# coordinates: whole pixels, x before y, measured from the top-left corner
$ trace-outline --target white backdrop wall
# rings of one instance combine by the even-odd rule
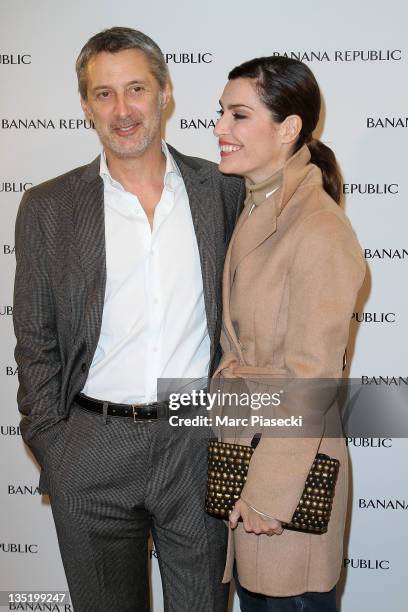
[[[349,352],[353,355],[350,373],[354,378],[381,376],[381,385],[407,385],[408,296],[405,283],[408,263],[406,142],[408,129],[407,43],[406,30],[408,10],[405,0],[358,2],[354,0],[274,3],[269,0],[199,1],[151,2],[94,0],[62,2],[51,0],[2,0],[0,6],[0,129],[1,145],[0,178],[0,378],[1,382],[0,441],[0,590],[67,590],[48,499],[38,494],[38,468],[19,436],[16,400],[17,380],[11,317],[14,268],[14,220],[23,190],[93,159],[101,151],[96,135],[84,121],[78,99],[74,60],[85,41],[98,30],[120,24],[143,30],[158,42],[167,58],[174,88],[175,105],[166,126],[166,139],[182,152],[217,160],[218,154],[212,131],[219,99],[229,70],[238,63],[255,56],[294,52],[314,70],[324,97],[324,110],[319,127],[320,138],[335,150],[343,172],[345,184],[345,206],[362,244],[370,271],[353,319]],[[344,568],[339,591],[342,611],[399,612],[405,608],[407,531],[405,510],[408,506],[406,466],[408,451],[406,438],[349,438],[353,472],[350,489],[350,513],[344,553]],[[154,612],[163,610],[157,559],[152,560]]]

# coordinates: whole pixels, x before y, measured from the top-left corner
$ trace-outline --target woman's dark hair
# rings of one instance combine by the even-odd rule
[[[280,56],[271,56],[252,59],[234,68],[228,75],[228,79],[247,78],[254,79],[260,98],[272,114],[273,120],[280,124],[290,115],[298,115],[302,121],[302,128],[295,146],[293,154],[306,143],[311,153],[311,162],[317,165],[322,171],[324,189],[339,205],[341,197],[342,182],[340,172],[333,151],[319,140],[313,138],[312,134],[318,122],[321,104],[320,91],[316,80],[311,70],[303,63],[297,60]]]

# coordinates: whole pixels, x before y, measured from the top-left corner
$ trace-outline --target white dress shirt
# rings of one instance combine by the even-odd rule
[[[120,403],[147,403],[157,399],[157,379],[162,378],[205,378],[208,374],[210,355],[210,340],[207,327],[200,260],[186,189],[180,172],[164,141],[161,148],[167,159],[163,191],[155,210],[152,230],[138,198],[124,189],[109,173],[104,153],[101,155],[100,174],[104,182],[104,203],[107,277],[101,333],[83,393],[93,398]]]

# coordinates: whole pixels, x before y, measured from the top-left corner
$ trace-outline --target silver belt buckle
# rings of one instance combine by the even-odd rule
[[[136,404],[132,404],[133,416],[134,423],[140,422],[137,420],[138,412],[138,407]],[[146,422],[154,422],[157,420],[155,419],[142,419],[139,421]]]

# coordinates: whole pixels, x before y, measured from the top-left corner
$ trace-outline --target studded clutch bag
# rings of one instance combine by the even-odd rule
[[[250,460],[259,438],[254,439],[251,446],[247,446],[210,440],[208,444],[208,476],[205,509],[208,514],[216,518],[227,519],[235,504],[239,499],[246,480]],[[315,458],[308,474],[302,496],[292,518],[291,522],[281,524],[286,529],[317,534],[327,532],[340,462],[323,453],[318,453]]]

